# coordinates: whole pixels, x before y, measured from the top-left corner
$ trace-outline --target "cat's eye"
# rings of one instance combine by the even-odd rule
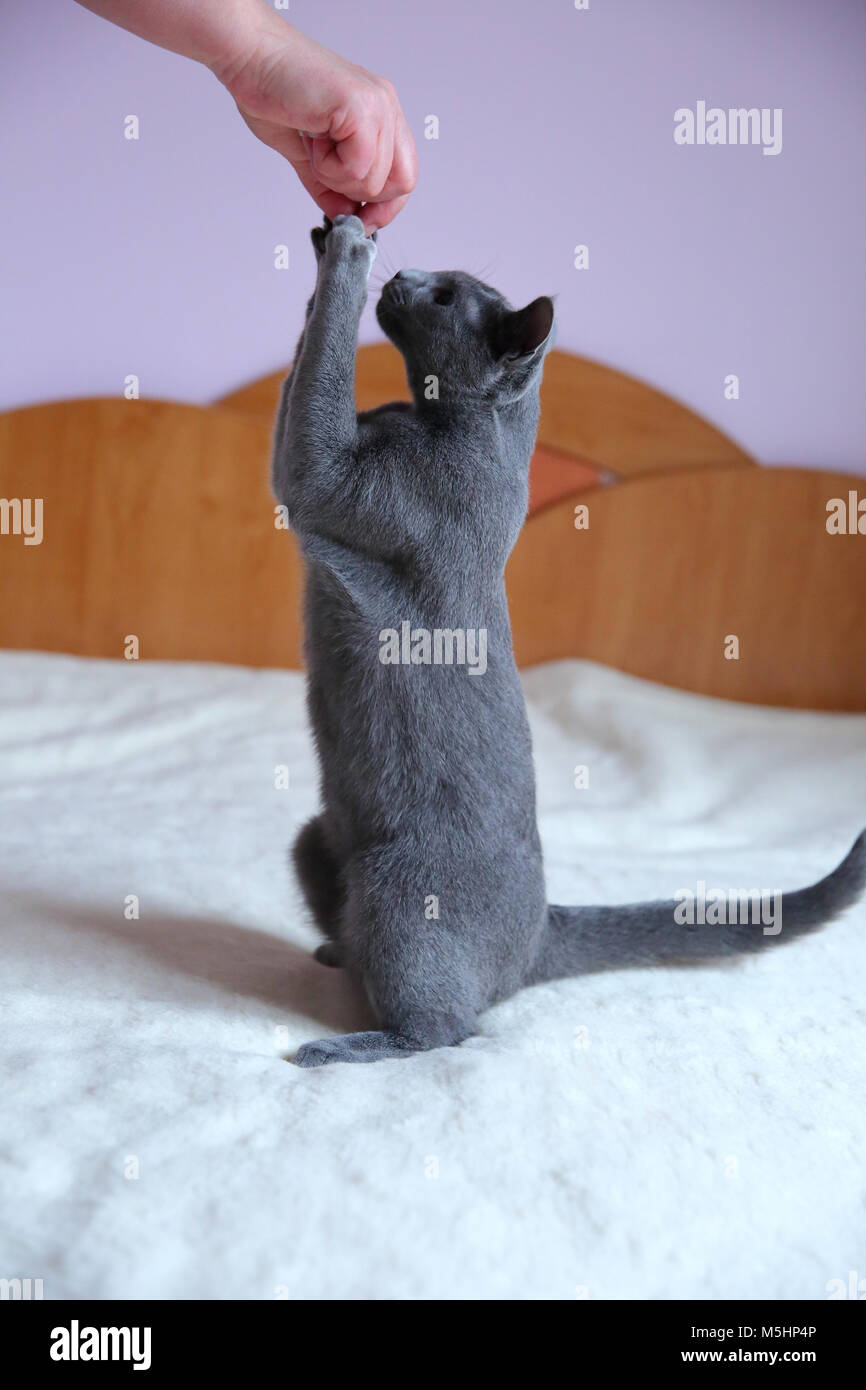
[[[454,299],[454,290],[447,288],[441,288],[436,290],[433,296],[434,303],[444,306],[452,303]]]

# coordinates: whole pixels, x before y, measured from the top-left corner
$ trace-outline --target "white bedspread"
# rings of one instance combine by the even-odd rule
[[[299,675],[208,666],[114,663],[12,653],[0,654],[0,878],[3,1116],[0,1138],[0,1277],[43,1278],[45,1297],[268,1298],[825,1298],[828,1281],[866,1275],[864,1228],[866,913],[861,906],[817,936],[723,967],[623,971],[534,988],[484,1016],[481,1035],[458,1048],[377,1064],[298,1070],[284,1060],[304,1040],[370,1025],[341,972],[320,967],[308,954],[318,941],[287,870],[286,848],[297,826],[316,809],[316,776]],[[536,669],[525,676],[538,765],[540,823],[552,901],[618,901],[669,895],[702,879],[726,886],[798,887],[833,867],[866,821],[866,718],[769,711],[686,696],[577,661]],[[573,788],[576,764],[589,765],[590,789]],[[141,916],[124,916],[132,894]]]

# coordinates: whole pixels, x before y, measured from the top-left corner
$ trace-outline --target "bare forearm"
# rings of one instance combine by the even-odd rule
[[[406,201],[416,181],[417,160],[414,142],[392,84],[330,51],[287,23],[265,0],[77,0],[85,8],[148,41],[206,65],[229,91],[251,132],[290,162],[307,190],[329,218],[358,211],[368,232],[389,223]]]
[[[217,70],[242,61],[242,55],[253,51],[257,43],[276,35],[286,42],[298,32],[279,17],[264,0],[76,0],[85,8],[119,26],[161,47],[195,60]]]

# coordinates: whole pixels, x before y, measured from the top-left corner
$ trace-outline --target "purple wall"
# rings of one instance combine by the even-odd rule
[[[420,146],[420,184],[407,209],[379,240],[387,266],[462,267],[482,273],[517,302],[550,291],[558,293],[559,345],[639,375],[709,417],[762,459],[866,471],[864,176],[866,5],[854,0],[597,0],[583,13],[570,0],[292,0],[292,21],[333,48],[393,79]],[[306,236],[314,210],[287,166],[250,136],[225,92],[205,70],[121,32],[66,0],[2,0],[2,364],[0,408],[64,396],[120,393],[127,372],[140,376],[142,395],[205,402],[288,361],[298,331],[314,265]],[[677,146],[672,113],[701,100],[711,105],[783,108],[783,150],[774,158],[751,146]],[[441,120],[439,142],[423,139],[423,119],[432,112]],[[726,401],[722,385],[728,372],[740,377],[740,400]],[[291,269],[273,269],[273,247],[289,244]],[[590,246],[590,270],[572,268],[576,243]],[[123,139],[123,117],[140,117],[140,141]],[[368,308],[361,341],[380,336]]]

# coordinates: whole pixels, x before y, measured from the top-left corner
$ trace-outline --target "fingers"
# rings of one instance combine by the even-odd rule
[[[414,141],[391,84],[376,79],[376,86],[363,92],[360,98],[333,121],[329,139],[311,138],[308,142],[311,167],[315,176],[323,185],[355,202],[377,205],[379,212],[370,214],[369,227],[385,226],[404,205],[417,180],[417,153]]]
[[[371,202],[366,204],[356,211],[363,223],[365,231],[368,235],[388,225],[397,215],[405,205],[408,200],[408,194],[382,203]]]
[[[310,141],[311,164],[316,174],[327,186],[360,202],[376,198],[381,194],[393,165],[396,112],[386,93],[375,87],[363,87],[354,91],[346,110],[336,113],[327,139],[314,139]]]
[[[395,132],[392,163],[387,177],[380,191],[367,200],[371,208],[371,226],[380,227],[391,221],[405,204],[417,181],[417,154],[414,140],[401,111]]]
[[[341,214],[360,214],[360,204],[328,188],[313,174],[310,164],[303,160],[291,160],[300,181],[313,200],[327,217],[332,219]]]
[[[417,185],[418,160],[415,142],[405,117],[400,109],[395,134],[393,163],[389,182],[380,196],[403,197],[407,198]]]
[[[388,227],[388,222],[392,222],[409,200],[409,196],[418,180],[418,153],[404,114],[400,111],[393,147],[393,161],[390,172],[380,195],[361,210],[360,217],[366,232],[377,231],[379,227]]]
[[[360,214],[368,233],[388,225],[405,205],[417,182],[417,152],[414,140],[401,110],[400,112],[395,135],[393,162],[389,175],[378,197],[370,201]]]
[[[345,197],[324,188],[319,194],[313,194],[314,200],[326,216],[332,219],[341,214],[350,214],[360,215],[360,205]]]
[[[365,204],[363,219],[368,232],[388,224],[405,204],[417,181],[417,150],[393,85],[321,47],[280,21],[280,37],[243,65],[227,84],[246,123],[258,138],[275,149],[291,163],[308,192],[327,216],[357,212]]]

